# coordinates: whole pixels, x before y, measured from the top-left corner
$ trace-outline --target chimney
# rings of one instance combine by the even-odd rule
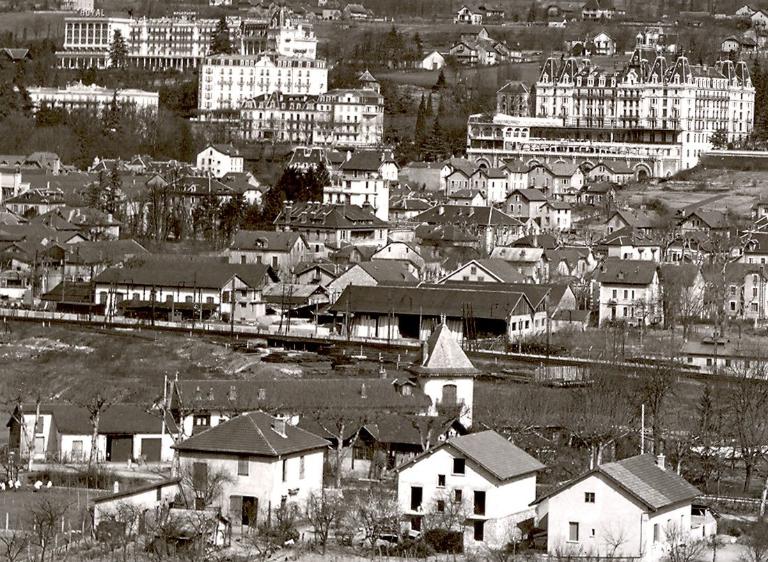
[[[367,397],[367,391],[365,383],[362,383],[361,385],[360,394],[361,398],[366,399]]]
[[[274,431],[282,437],[286,438],[286,420],[282,418],[275,418],[272,427]]]
[[[442,205],[438,207],[438,215],[441,216],[444,214],[444,208]]]
[[[260,401],[264,401],[266,398],[266,392],[265,388],[259,388],[258,391],[258,400]]]
[[[666,470],[665,461],[665,456],[663,453],[656,456],[656,465],[663,470]]]
[[[214,394],[213,387],[209,387],[208,395],[208,399],[209,401],[213,401],[214,399]]]
[[[230,385],[228,396],[229,401],[233,401],[233,402],[237,400],[237,389],[235,385]]]
[[[113,493],[115,494],[119,493],[120,489],[119,481],[116,480],[113,484]]]

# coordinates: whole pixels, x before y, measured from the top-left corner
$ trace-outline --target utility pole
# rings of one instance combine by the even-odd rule
[[[231,292],[230,299],[231,303],[230,320],[230,335],[231,339],[234,339],[234,327],[235,305],[235,279],[233,276],[231,284]]]
[[[644,402],[641,406],[641,423],[640,446],[640,454],[645,454],[645,406]]]

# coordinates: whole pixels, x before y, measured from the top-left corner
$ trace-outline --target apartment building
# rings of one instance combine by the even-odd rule
[[[95,84],[85,85],[81,82],[69,84],[65,88],[45,87],[29,87],[27,90],[34,112],[42,108],[58,108],[70,110],[81,109],[91,110],[99,113],[116,101],[119,106],[130,106],[138,110],[157,112],[159,100],[159,93],[135,89],[116,90],[100,86]]]
[[[279,91],[261,95],[244,101],[240,111],[240,119],[243,137],[249,140],[271,140],[309,145],[348,148],[363,148],[381,145],[383,133],[384,102],[375,79],[366,71],[361,77],[361,89],[330,90],[319,95],[299,94],[287,94]]]
[[[479,162],[495,166],[505,159],[516,157],[525,160],[571,156],[598,160],[622,157],[638,179],[649,176],[664,177],[697,164],[701,153],[711,148],[710,138],[716,130],[726,130],[729,142],[747,138],[753,127],[755,93],[745,62],[719,61],[713,66],[692,64],[684,55],[671,59],[655,51],[636,49],[625,66],[615,71],[604,70],[574,58],[559,60],[551,58],[546,61],[536,84],[535,117],[515,117],[498,113],[491,117],[480,115],[470,115],[468,130],[468,154]]]
[[[218,25],[216,18],[199,18],[195,12],[177,12],[172,17],[150,18],[124,18],[95,16],[76,16],[65,19],[65,35],[63,49],[56,53],[61,68],[107,68],[112,64],[109,54],[115,31],[119,31],[126,43],[128,65],[141,68],[161,70],[168,69],[186,70],[199,67],[209,53],[211,38]],[[300,21],[285,7],[275,10],[268,19],[252,19],[233,16],[225,18],[231,41],[239,54],[252,55],[267,52],[280,56],[302,58],[311,60],[316,57],[317,39],[310,24]]]
[[[325,61],[306,59],[264,53],[258,56],[242,55],[218,55],[206,58],[201,67],[198,108],[203,112],[230,111],[239,111],[245,101],[265,94],[270,94],[278,91],[288,95],[318,95],[327,91],[328,73]]]

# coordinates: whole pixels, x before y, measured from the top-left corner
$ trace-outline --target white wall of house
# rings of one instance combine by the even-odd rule
[[[181,451],[179,457],[182,471],[191,471],[193,463],[200,462],[207,464],[209,476],[217,472],[226,473],[232,480],[223,484],[221,494],[214,502],[226,514],[230,513],[230,496],[250,496],[258,499],[258,523],[264,522],[269,510],[279,507],[283,498],[289,503],[295,503],[302,509],[311,493],[322,489],[324,450],[319,450],[300,454],[294,454],[283,457],[249,457],[247,475],[238,475],[239,457],[234,455]]]
[[[472,377],[431,377],[423,379],[422,386],[422,390],[430,399],[432,403],[429,410],[428,415],[434,416],[438,415],[440,406],[443,401],[446,386],[452,386],[456,388],[455,396],[457,404],[461,406],[459,420],[465,428],[469,428],[472,424],[472,420],[474,381]]]
[[[557,552],[579,555],[630,557],[641,557],[646,560],[658,560],[665,552],[667,545],[667,528],[673,526],[682,529],[686,542],[690,536],[691,520],[691,507],[690,502],[652,512],[625,493],[619,490],[601,475],[595,474],[554,495],[537,507],[537,519],[548,512],[548,551],[551,556]],[[613,554],[612,552],[618,536],[625,540]],[[586,494],[594,494],[594,503],[588,503]],[[575,536],[573,523],[579,529]]]
[[[130,513],[138,513],[154,509],[160,506],[165,502],[172,502],[179,491],[179,484],[176,482],[158,486],[158,488],[99,502],[94,502],[93,517],[94,528],[98,528],[99,524],[106,519],[120,515],[124,505],[131,508]]]
[[[205,174],[209,173],[214,177],[219,178],[231,173],[243,172],[243,158],[240,156],[231,156],[223,153],[211,146],[198,153],[196,163],[197,169]]]
[[[653,261],[659,263],[662,257],[661,246],[653,246],[647,245],[639,246],[627,244],[628,245],[612,245],[608,246],[608,257],[614,257],[625,260],[636,260]]]
[[[599,302],[599,322],[614,320],[622,320],[638,324],[644,323],[649,326],[660,313],[660,298],[658,280],[656,275],[653,282],[646,286],[641,285],[601,284]]]
[[[463,510],[468,514],[471,522],[465,533],[465,547],[472,549],[504,546],[514,535],[514,521],[531,517],[534,511],[528,506],[536,497],[536,477],[534,473],[502,483],[481,467],[448,446],[443,446],[398,473],[398,501],[400,509],[412,526],[412,518],[436,512],[438,499],[447,501],[455,499],[456,490],[461,490]],[[485,492],[485,512],[483,516],[474,514],[474,492]],[[423,498],[420,509],[411,509],[412,487],[422,487]],[[474,541],[474,520],[485,520],[483,541]],[[454,474],[454,458],[465,458],[464,474]],[[439,486],[440,475],[444,476],[445,486]]]
[[[327,285],[330,295],[330,301],[335,302],[339,297],[347,286],[351,285],[360,286],[374,286],[378,285],[377,281],[366,272],[363,268],[356,264]]]

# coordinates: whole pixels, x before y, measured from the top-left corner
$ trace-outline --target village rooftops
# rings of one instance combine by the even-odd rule
[[[415,364],[409,367],[409,371],[421,376],[472,376],[477,375],[481,372],[476,369],[444,322],[440,323],[427,340],[423,343],[421,355]]]
[[[299,229],[303,228],[315,230],[320,229],[352,229],[369,230],[373,228],[386,228],[388,224],[375,216],[371,211],[355,205],[333,204],[321,204],[314,201],[293,206],[289,209],[284,209],[275,220],[276,225],[286,224]]]
[[[384,259],[364,262],[357,264],[378,283],[397,284],[414,284],[418,283],[418,279],[409,272],[408,265],[406,261]]]
[[[324,439],[262,412],[251,412],[236,417],[193,436],[174,446],[179,451],[219,453],[265,457],[276,457],[327,448],[328,442]]]
[[[93,264],[115,264],[136,256],[147,255],[148,251],[136,241],[131,239],[118,240],[86,241],[67,246],[67,263],[88,265]]]
[[[341,171],[358,171],[377,172],[383,163],[394,162],[391,153],[387,151],[361,150],[352,154],[349,159],[342,163],[340,167]]]
[[[236,234],[230,247],[231,250],[239,250],[243,251],[254,250],[278,252],[289,252],[301,237],[299,233],[261,230],[240,230]]]
[[[171,397],[172,409],[182,412],[192,411],[197,412],[213,411],[236,412],[264,410],[293,414],[304,412],[356,410],[375,410],[404,413],[420,413],[430,406],[430,399],[417,388],[407,395],[400,392],[400,386],[397,380],[377,378],[361,378],[354,377],[337,379],[289,379],[257,381],[247,380],[179,380],[174,383],[174,390]]]
[[[399,472],[443,448],[452,450],[464,456],[498,480],[503,482],[538,472],[546,468],[542,463],[492,430],[454,437],[422,454],[417,456],[397,469]]]
[[[650,455],[639,455],[619,461],[603,464],[575,479],[568,481],[534,502],[535,504],[555,495],[592,475],[599,475],[604,477],[611,483],[617,486],[651,511],[657,511],[673,505],[689,502],[702,493],[673,471],[664,469],[657,465],[654,457]]]
[[[99,434],[159,434],[162,430],[162,415],[156,415],[148,412],[146,407],[138,404],[114,404],[102,412],[99,422]],[[70,435],[90,435],[94,431],[86,408],[71,404],[61,403],[45,403],[40,405],[40,415],[52,415],[57,429],[60,433]],[[36,411],[36,404],[24,404],[22,412],[26,415],[34,415]],[[7,424],[9,428],[14,419],[13,414]]]

